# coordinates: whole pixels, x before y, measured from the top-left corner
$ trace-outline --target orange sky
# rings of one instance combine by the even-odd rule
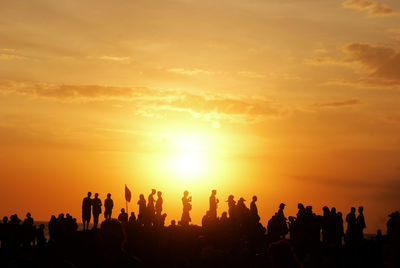
[[[257,195],[263,225],[283,201],[287,204],[287,214],[295,214],[297,202],[313,205],[315,212],[320,213],[323,205],[335,206],[346,215],[351,206],[364,205],[368,232],[384,227],[388,213],[399,208],[400,198],[400,13],[400,3],[396,0],[375,1],[371,0],[246,0],[194,1],[190,0],[136,1],[115,0],[53,1],[49,0],[23,1],[3,0],[0,4],[0,216],[17,213],[22,217],[29,210],[37,220],[48,220],[51,214],[69,212],[79,218],[81,202],[87,191],[98,192],[103,200],[107,192],[112,192],[117,209],[124,206],[123,191],[125,183],[132,189],[134,203],[130,205],[137,211],[136,202],[140,193],[149,194],[152,187],[163,191],[168,222],[180,217],[182,191],[188,189],[193,196],[192,220],[198,224],[207,207],[209,193],[216,187],[221,202],[219,213],[228,208],[224,201],[230,193],[250,199],[253,194]]]

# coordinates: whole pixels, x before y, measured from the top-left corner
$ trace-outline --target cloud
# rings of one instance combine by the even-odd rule
[[[102,86],[94,85],[62,85],[46,83],[20,82],[16,81],[4,80],[0,82],[0,93],[13,93],[38,97],[49,98],[67,101],[79,101],[102,100],[128,100],[145,94],[149,94],[150,90],[144,87],[133,87],[135,88],[121,87]]]
[[[249,78],[266,78],[267,76],[265,74],[256,72],[248,71],[240,71],[236,73],[241,76],[243,76]]]
[[[389,47],[379,46],[363,43],[354,42],[342,47],[340,50],[341,55],[334,57],[316,58],[306,60],[306,63],[317,65],[344,65],[355,69],[365,76],[352,81],[348,81],[337,79],[328,82],[328,84],[336,84],[360,86],[375,87],[396,87],[400,86],[400,51],[394,49]]]
[[[360,104],[362,102],[358,99],[350,99],[350,100],[335,102],[320,103],[314,104],[314,106],[321,107],[335,107],[348,106]]]
[[[360,11],[367,11],[369,17],[392,16],[398,15],[398,12],[389,6],[385,4],[379,3],[375,1],[369,0],[347,0],[343,2],[342,1],[342,6],[346,8],[354,9]]]
[[[131,61],[132,61],[130,57],[125,57],[109,56],[99,56],[101,57],[97,57],[97,59],[108,61],[110,61],[122,63],[131,63]]]
[[[214,73],[214,72],[207,70],[195,68],[194,69],[176,68],[171,68],[166,70],[169,72],[170,72],[178,74],[187,76],[204,75],[210,75]]]
[[[179,90],[170,90],[152,89],[144,87],[117,87],[93,85],[61,85],[45,83],[22,82],[5,80],[0,81],[0,94],[15,94],[61,101],[76,102],[83,102],[106,101],[133,102],[137,109],[136,114],[144,116],[163,116],[167,112],[189,113],[193,118],[198,118],[210,122],[215,126],[219,125],[218,121],[225,120],[244,123],[255,122],[269,118],[282,116],[286,113],[278,104],[262,99],[231,95],[225,95],[206,92],[195,93]]]
[[[8,48],[0,48],[0,60],[20,60],[25,59],[27,58],[22,56],[15,53],[18,52],[14,49]]]

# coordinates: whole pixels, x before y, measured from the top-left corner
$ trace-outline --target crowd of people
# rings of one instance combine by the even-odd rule
[[[114,205],[110,192],[104,202],[104,221],[99,225],[99,216],[102,212],[103,204],[97,192],[92,199],[90,191],[82,202],[82,211],[83,231],[78,231],[77,220],[68,214],[64,215],[52,216],[48,224],[48,237],[46,237],[44,224],[36,226],[29,212],[23,222],[15,215],[3,218],[0,228],[1,255],[28,249],[58,250],[56,256],[69,259],[74,263],[82,264],[88,261],[84,252],[91,254],[100,254],[102,261],[130,263],[142,266],[205,267],[203,266],[233,267],[240,266],[249,267],[379,267],[387,262],[395,267],[400,266],[400,215],[398,211],[389,215],[386,236],[379,229],[376,236],[371,239],[364,239],[364,231],[366,227],[363,207],[356,208],[352,207],[343,221],[343,215],[334,208],[323,207],[323,215],[318,215],[313,212],[313,208],[299,203],[296,216],[285,217],[285,204],[281,203],[265,227],[262,225],[257,206],[257,196],[253,196],[249,208],[242,197],[236,201],[233,195],[227,197],[228,211],[223,212],[218,217],[218,205],[217,190],[212,190],[209,200],[209,208],[203,217],[201,226],[192,225],[190,216],[192,198],[186,190],[182,198],[182,215],[179,221],[172,220],[170,226],[165,226],[166,214],[163,210],[162,192],[153,189],[147,199],[141,194],[138,201],[138,216],[133,211],[129,214],[122,208],[117,218],[112,218]],[[93,229],[89,230],[91,216],[93,216]]]

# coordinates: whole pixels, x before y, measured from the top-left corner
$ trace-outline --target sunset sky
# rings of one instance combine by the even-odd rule
[[[323,205],[334,206],[346,216],[351,206],[364,205],[368,233],[380,228],[386,232],[387,215],[400,205],[400,0],[348,0],[139,0],[81,0],[0,0],[0,216],[17,213],[22,219],[29,210],[36,220],[48,220],[51,214],[67,212],[81,220],[81,201],[88,191],[98,192],[102,200],[111,191],[115,204],[114,217],[124,205],[124,183],[132,190],[133,202],[129,206],[136,212],[139,193],[150,194],[152,187],[163,192],[167,221],[180,218],[182,192],[187,189],[193,197],[192,220],[198,225],[207,208],[210,191],[215,188],[220,201],[219,214],[227,209],[226,199],[231,192],[238,200],[242,195],[249,205],[252,195],[257,195],[261,220],[264,226],[282,201],[287,204],[286,215],[295,215],[298,201],[311,206],[321,215]]]

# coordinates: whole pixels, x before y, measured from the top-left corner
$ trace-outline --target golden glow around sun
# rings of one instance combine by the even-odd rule
[[[206,161],[207,148],[207,144],[203,137],[198,135],[194,135],[186,136],[179,135],[172,141],[171,146],[169,153],[165,156],[169,158],[167,162],[168,168],[171,175],[176,176],[182,179],[187,180],[192,180],[204,176],[208,168]]]
[[[154,137],[153,141],[148,143],[151,154],[142,155],[139,161],[142,163],[139,168],[143,171],[143,177],[151,181],[156,181],[160,187],[172,191],[176,190],[201,188],[214,187],[217,182],[223,180],[225,176],[229,175],[233,168],[228,168],[225,160],[226,156],[221,153],[222,148],[224,148],[228,140],[222,136],[220,130],[201,130],[197,129],[193,130],[182,131],[168,130],[161,134]]]
[[[193,152],[187,151],[189,152],[184,152],[182,153],[174,159],[173,158],[172,168],[175,173],[180,173],[188,177],[193,177],[194,175],[198,175],[205,169],[202,157],[199,153]]]

